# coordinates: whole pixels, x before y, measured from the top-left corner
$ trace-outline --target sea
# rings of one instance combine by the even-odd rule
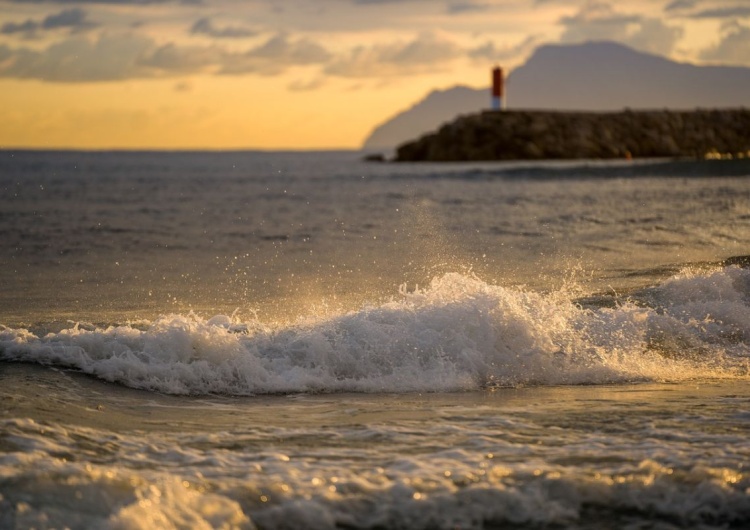
[[[0,158],[0,529],[737,529],[750,527],[750,159],[470,163],[373,163],[357,151],[295,152],[86,152],[1,150]]]

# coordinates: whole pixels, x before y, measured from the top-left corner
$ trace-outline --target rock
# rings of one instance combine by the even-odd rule
[[[704,158],[718,154],[737,157],[745,156],[750,150],[750,109],[735,109],[680,111],[661,110],[657,111],[587,112],[523,111],[489,111],[464,116],[444,125],[437,131],[402,145],[396,151],[395,161],[447,161],[593,158],[598,159],[649,157],[677,157]]]

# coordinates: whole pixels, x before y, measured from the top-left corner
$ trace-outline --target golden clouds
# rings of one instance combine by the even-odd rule
[[[0,124],[0,144],[16,146],[214,148],[270,148],[357,147],[373,126],[410,105],[432,89],[463,84],[479,86],[487,84],[487,66],[498,61],[511,68],[522,63],[537,46],[549,42],[577,42],[594,38],[613,39],[645,51],[678,56],[682,60],[750,64],[750,14],[733,2],[718,0],[632,1],[624,5],[608,1],[570,0],[538,0],[529,3],[506,0],[304,0],[274,2],[254,0],[169,1],[165,0],[80,0],[72,9],[67,0],[14,1],[0,0],[0,98],[4,122]]]

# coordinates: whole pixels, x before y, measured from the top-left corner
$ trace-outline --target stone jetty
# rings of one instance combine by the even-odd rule
[[[679,158],[750,157],[750,109],[698,109],[690,111],[655,110],[626,110],[618,112],[567,112],[529,110],[489,111],[460,117],[444,125],[437,131],[401,145],[396,150],[395,161],[467,161],[566,159],[601,159],[663,157]]]

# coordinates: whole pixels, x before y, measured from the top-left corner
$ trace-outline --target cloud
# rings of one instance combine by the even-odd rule
[[[640,22],[640,17],[633,15],[625,15],[617,13],[609,4],[598,2],[589,2],[578,11],[575,15],[562,17],[558,22],[566,28],[560,39],[564,42],[577,42],[589,40],[622,40],[628,36],[628,26]]]
[[[226,54],[222,49],[216,47],[180,46],[173,43],[169,43],[151,49],[139,57],[136,63],[137,67],[157,75],[175,75],[198,72],[210,69],[223,61]]]
[[[504,61],[528,54],[540,41],[539,36],[531,35],[519,43],[513,46],[508,46],[498,47],[493,42],[489,41],[482,45],[468,50],[468,56],[473,59],[479,61],[489,61],[491,62]]]
[[[159,46],[150,38],[132,34],[105,34],[92,41],[82,37],[73,37],[52,45],[45,50],[38,51],[27,48],[10,48],[4,45],[0,47],[0,76],[23,79],[35,79],[54,82],[88,82],[111,81],[138,78],[166,77],[207,70],[222,60],[224,53],[215,48],[180,47],[170,44]]]
[[[17,33],[32,34],[41,31],[46,31],[62,29],[68,29],[74,32],[88,30],[98,25],[88,20],[86,12],[79,8],[71,8],[46,17],[40,21],[29,19],[21,23],[17,23],[9,22],[0,27],[0,33],[8,35]]]
[[[95,25],[87,19],[87,14],[84,10],[77,8],[65,10],[59,13],[46,17],[41,25],[45,29],[69,28],[78,29],[86,29]]]
[[[0,77],[26,79],[35,79],[54,82],[89,82],[177,76],[196,73],[223,74],[243,74],[278,75],[293,66],[312,65],[321,65],[329,60],[332,54],[313,41],[303,38],[293,39],[284,34],[277,34],[261,45],[244,52],[231,51],[217,46],[204,47],[179,45],[174,43],[158,44],[151,38],[134,33],[116,34],[106,33],[95,39],[88,39],[81,36],[70,37],[41,51],[23,47],[13,48],[0,44]]]
[[[731,7],[726,7],[702,10],[690,15],[690,18],[700,19],[717,18],[721,19],[724,18],[741,18],[750,17],[750,6],[735,6]]]
[[[304,92],[313,91],[318,89],[325,85],[325,79],[319,77],[306,82],[304,81],[295,81],[291,83],[287,86],[288,90],[295,92]]]
[[[261,45],[251,49],[244,53],[228,54],[225,58],[223,66],[219,73],[236,75],[250,73],[256,73],[264,75],[276,75],[281,73],[291,66],[299,66],[321,64],[329,60],[331,56],[330,52],[315,42],[307,38],[293,39],[283,33],[279,33]]]
[[[190,30],[192,34],[201,34],[216,38],[244,38],[256,36],[258,31],[250,28],[239,26],[230,26],[216,27],[209,17],[205,17],[196,21],[193,25]]]
[[[248,56],[283,62],[287,64],[312,64],[322,62],[330,57],[330,53],[318,44],[308,39],[303,38],[295,41],[291,39],[284,33],[280,33],[270,38],[265,44],[253,49],[246,54]]]
[[[491,6],[487,4],[474,2],[470,0],[465,0],[463,1],[453,1],[448,3],[447,10],[448,14],[459,14],[473,12],[480,12],[487,11]]]
[[[684,30],[679,27],[673,27],[665,25],[661,20],[652,18],[643,18],[636,31],[626,38],[624,42],[636,49],[653,53],[667,55],[674,49],[676,42],[684,35]]]
[[[15,3],[35,3],[39,4],[43,3],[58,4],[69,4],[73,3],[77,4],[104,5],[148,5],[170,3],[177,3],[191,5],[198,5],[203,4],[203,0],[9,0]]]
[[[12,23],[14,22],[5,23],[0,29],[0,33],[5,34],[11,34],[24,33],[28,34],[37,31],[40,27],[40,23],[29,19],[24,22],[20,23]]]
[[[723,0],[716,0],[712,2],[709,0],[674,0],[664,8],[666,12],[678,11],[681,16],[693,19],[732,19],[750,17],[750,6],[743,2],[746,5],[739,5],[739,2],[735,2],[735,5],[725,5],[728,3]],[[717,7],[706,7],[710,3],[717,4],[722,3]],[[702,4],[704,8],[696,11],[697,7]]]
[[[670,11],[688,9],[693,8],[698,2],[698,0],[675,0],[669,4],[665,7],[665,11]]]
[[[117,36],[105,35],[94,41],[81,37],[74,37],[52,45],[42,52],[25,48],[12,49],[6,46],[0,46],[0,55],[3,59],[0,63],[0,76],[17,78],[67,82],[117,80],[133,77],[145,77],[146,73],[138,61],[154,47],[154,42],[147,38],[129,34]]]
[[[750,27],[745,26],[738,24],[734,24],[727,28],[728,30],[717,45],[705,50],[701,54],[701,58],[708,61],[717,62],[721,62],[727,64],[750,65]]]
[[[374,45],[369,47],[361,46],[354,49],[348,53],[338,57],[329,64],[325,70],[327,74],[344,77],[385,77],[409,74],[430,72],[440,68],[442,64],[463,55],[464,51],[451,41],[440,38],[431,33],[425,33],[413,40],[405,43],[401,42],[390,44]]]
[[[580,9],[575,15],[563,17],[558,21],[565,29],[561,37],[561,42],[582,42],[596,40],[611,40],[620,42],[641,50],[659,54],[668,55],[674,48],[676,43],[683,35],[682,28],[667,25],[659,19],[627,14],[619,13],[609,4],[602,2],[589,2]]]
[[[353,0],[353,3],[359,5],[368,5],[391,4],[404,3],[404,0]]]
[[[490,42],[476,48],[465,48],[444,37],[428,32],[409,40],[358,47],[336,55],[312,39],[279,33],[260,44],[244,51],[218,46],[189,46],[172,42],[162,44],[147,36],[134,32],[121,33],[104,33],[97,37],[71,36],[43,50],[21,47],[0,46],[0,77],[40,80],[54,82],[92,82],[131,79],[179,77],[193,74],[278,76],[293,67],[316,66],[317,76],[310,82],[295,81],[287,86],[294,91],[314,90],[319,87],[326,75],[358,79],[391,79],[398,76],[425,74],[440,71],[453,61],[459,58],[492,61],[505,60],[526,52],[539,41],[533,36],[513,46],[501,48]]]

